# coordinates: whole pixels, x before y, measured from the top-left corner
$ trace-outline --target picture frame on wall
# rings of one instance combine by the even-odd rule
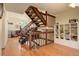
[[[69,23],[74,23],[78,22],[78,19],[69,19]]]

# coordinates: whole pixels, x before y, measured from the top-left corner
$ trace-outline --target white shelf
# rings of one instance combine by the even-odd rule
[[[58,38],[57,39],[59,38],[60,40],[62,36],[62,39],[68,40],[66,39],[77,41],[77,39],[75,37],[72,39],[73,36],[77,36],[78,39],[78,33],[77,35],[78,29],[78,24],[77,23],[73,23],[71,24],[70,23],[66,24],[63,25],[63,24],[58,25],[59,27],[57,31],[56,29],[57,33],[56,34]],[[60,31],[64,32],[62,33],[60,33]],[[61,28],[62,26],[63,28],[64,29]],[[64,31],[62,31],[62,30],[63,30]],[[70,34],[67,34],[68,33]]]

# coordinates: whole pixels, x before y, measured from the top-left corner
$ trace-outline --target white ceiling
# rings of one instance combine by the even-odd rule
[[[56,15],[54,14],[57,14],[63,12],[67,10],[71,9],[73,8],[69,7],[69,3],[6,3],[5,5],[7,10],[20,13],[24,13],[24,12],[27,8],[28,6],[32,5],[42,10],[48,11],[48,13]]]

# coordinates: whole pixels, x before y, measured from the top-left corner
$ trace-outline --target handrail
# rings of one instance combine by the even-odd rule
[[[31,21],[22,29],[30,27],[32,23],[33,25],[33,22]]]

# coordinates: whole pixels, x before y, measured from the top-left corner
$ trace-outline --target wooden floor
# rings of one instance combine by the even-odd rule
[[[67,47],[57,44],[53,44],[53,43],[46,46],[42,47],[38,49],[34,49],[30,50],[22,48],[21,47],[19,43],[18,42],[18,38],[9,38],[9,39],[6,46],[5,50],[3,51],[3,55],[6,56],[79,56],[79,50],[78,50],[71,48]]]

